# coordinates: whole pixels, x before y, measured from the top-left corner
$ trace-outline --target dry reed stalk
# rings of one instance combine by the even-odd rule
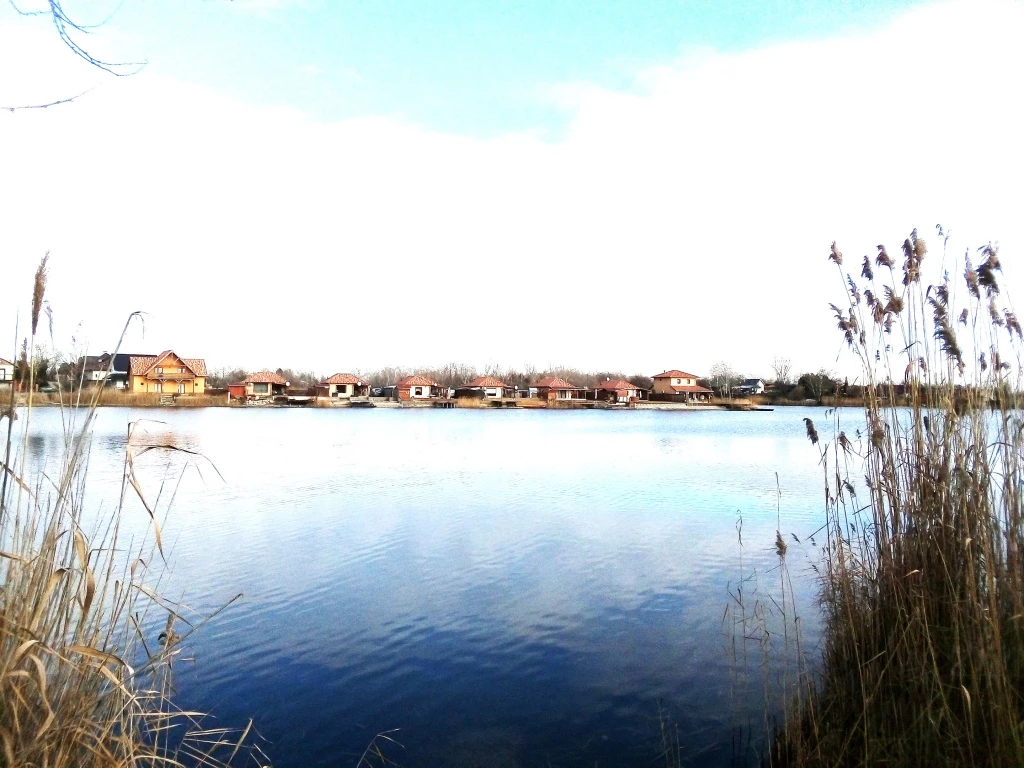
[[[983,263],[976,269],[966,257],[962,291],[946,276],[927,288],[920,279],[928,251],[915,230],[903,245],[904,265],[898,272],[882,245],[875,264],[888,268],[886,276],[873,272],[865,258],[860,291],[837,262],[847,300],[844,334],[863,371],[865,424],[858,440],[839,432],[820,448],[826,471],[827,531],[820,591],[825,621],[821,675],[803,680],[807,698],[794,704],[771,749],[772,764],[799,766],[1024,766],[1024,421],[1020,413],[1021,335],[1008,308],[999,311],[998,252],[992,245],[978,250]],[[909,408],[888,407],[906,397]],[[881,311],[873,298],[886,295]],[[967,331],[961,335],[952,317]]]
[[[89,436],[97,399],[83,412],[69,411],[61,415],[65,428],[59,472],[29,479],[27,449],[33,400],[31,386],[24,407],[17,412],[26,435],[19,461],[12,459],[10,421],[0,494],[0,765],[105,768],[136,766],[212,766],[244,761],[263,762],[261,752],[251,744],[252,726],[239,733],[203,728],[199,715],[175,709],[170,699],[172,666],[192,628],[180,635],[181,614],[153,590],[161,574],[145,542],[127,551],[119,533],[129,490],[146,503],[132,464],[135,456],[154,446],[138,446],[130,431],[125,463],[125,490],[109,514],[97,517],[85,512],[83,501],[87,477]],[[44,257],[33,286],[31,347],[35,347],[38,314],[45,298],[46,262]],[[154,510],[148,506],[157,550],[161,548]],[[160,638],[146,637],[156,620],[165,628]]]

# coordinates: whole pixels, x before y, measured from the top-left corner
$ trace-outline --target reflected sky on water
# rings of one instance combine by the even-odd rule
[[[110,409],[99,410],[90,454],[88,506],[113,505],[119,494],[128,423],[140,418],[136,439],[200,452],[206,459],[151,450],[136,462],[148,499],[162,510],[175,494],[163,531],[173,569],[161,589],[201,613],[208,613],[241,591],[245,596],[195,635],[178,678],[181,705],[216,712],[218,725],[255,720],[276,766],[353,765],[375,733],[399,728],[391,757],[402,765],[602,766],[656,763],[661,746],[659,716],[678,726],[685,765],[728,765],[740,691],[730,681],[724,609],[741,569],[772,568],[779,481],[783,530],[804,538],[823,523],[823,485],[817,450],[806,438],[802,417],[814,418],[825,436],[824,409],[782,408],[770,413],[305,409]],[[60,413],[54,409],[33,412],[29,453],[35,467],[56,464],[63,443]],[[792,541],[790,560],[811,643],[816,631],[807,550]],[[147,520],[139,503],[129,502],[127,531],[142,534]],[[737,542],[737,517],[743,516],[743,549]]]

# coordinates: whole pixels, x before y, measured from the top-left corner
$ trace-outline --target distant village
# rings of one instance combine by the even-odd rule
[[[781,397],[795,402],[820,401],[823,396],[844,394],[845,387],[823,373],[802,375],[795,384],[778,375],[770,384],[763,379],[720,376],[716,380],[673,368],[652,376],[564,372],[508,372],[504,375],[478,375],[469,367],[452,365],[438,371],[408,373],[394,368],[368,375],[341,372],[314,380],[291,380],[286,370],[210,374],[205,359],[182,356],[170,349],[157,354],[111,353],[79,357],[75,363],[60,366],[61,370],[41,366],[35,378],[35,390],[46,393],[56,392],[55,377],[65,391],[102,390],[104,402],[114,404],[110,395],[122,395],[117,404],[355,407],[616,407],[685,408],[754,406]],[[25,390],[25,360],[18,364],[0,358],[0,387],[11,381],[16,391]]]

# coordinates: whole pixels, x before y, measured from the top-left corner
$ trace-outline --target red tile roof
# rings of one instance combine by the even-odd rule
[[[537,388],[558,389],[582,389],[584,388],[573,385],[565,380],[557,377],[550,376],[542,379],[533,385],[532,386]]]
[[[439,386],[433,380],[421,375],[410,375],[412,376],[407,376],[398,381],[395,386],[400,389],[404,389],[414,386],[424,386],[435,387]]]
[[[196,358],[181,358],[184,363],[188,367],[194,372],[196,376],[204,377],[208,376],[205,360]]]
[[[508,385],[496,377],[490,376],[479,376],[463,385],[466,388],[508,388]]]
[[[618,379],[616,380],[601,382],[594,388],[598,390],[618,391],[629,390],[640,390],[645,388],[622,379]]]
[[[668,378],[699,378],[694,374],[685,372],[678,370],[670,370],[652,377],[653,379]]]
[[[289,382],[279,375],[273,372],[267,371],[262,371],[250,375],[245,378],[242,383],[263,383],[287,386]]]
[[[147,374],[168,356],[173,355],[179,359],[196,377],[207,377],[207,372],[205,360],[196,358],[185,358],[178,356],[171,350],[167,350],[156,356],[130,356],[130,362],[131,374],[143,376]]]
[[[332,376],[321,381],[321,385],[346,385],[350,384],[355,385],[362,385],[368,383],[353,374],[345,373],[337,373]]]

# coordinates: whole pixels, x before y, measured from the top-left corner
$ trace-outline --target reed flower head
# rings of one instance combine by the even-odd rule
[[[878,253],[876,256],[876,265],[881,267],[882,266],[887,267],[891,269],[895,264],[887,252],[884,245],[880,244],[877,245]]]
[[[973,267],[969,256],[965,256],[965,280],[968,290],[976,299],[980,299],[980,287],[979,274]]]
[[[813,421],[809,418],[805,417],[803,420],[805,424],[806,432],[807,436],[813,444],[817,444],[819,441],[819,437]]]
[[[837,249],[837,243],[833,241],[830,254],[828,258],[836,264],[836,265],[841,266],[843,261],[842,253]]]
[[[903,311],[904,305],[904,301],[902,297],[896,294],[894,290],[889,286],[882,286],[886,297],[886,304],[885,308],[886,312],[898,315]]]
[[[50,252],[46,252],[39,265],[36,271],[33,284],[33,292],[31,310],[31,331],[33,336],[36,335],[39,316],[43,303],[48,275],[47,268],[47,264]]]

